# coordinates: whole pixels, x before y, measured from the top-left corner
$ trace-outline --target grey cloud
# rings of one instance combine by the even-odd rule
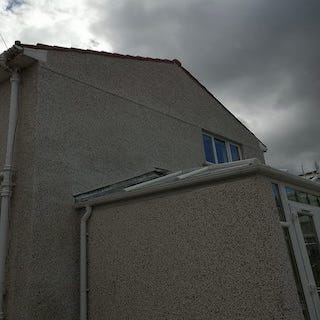
[[[269,146],[272,165],[278,167],[286,167],[294,171],[299,170],[301,162],[307,163],[320,158],[319,138],[320,134],[320,78],[318,70],[320,51],[320,44],[318,40],[320,28],[319,10],[320,4],[319,0],[242,0],[208,1],[204,0],[192,1],[125,1],[115,3],[100,4],[97,13],[98,20],[90,26],[98,38],[106,38],[118,52],[160,57],[177,58],[223,102],[238,101],[237,114],[246,121],[244,115],[249,113],[256,127],[250,128]],[[281,109],[283,118],[275,123],[270,122],[270,114],[277,114]],[[233,111],[233,106],[226,103],[226,107]]]
[[[10,11],[12,11],[14,8],[19,6],[23,4],[25,2],[22,0],[9,0],[7,3],[7,5],[5,9],[5,10]]]

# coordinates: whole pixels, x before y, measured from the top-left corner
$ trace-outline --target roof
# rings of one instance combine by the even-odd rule
[[[159,168],[155,168],[155,170],[124,180],[105,186],[94,189],[86,192],[82,192],[74,195],[75,202],[80,202],[115,193],[134,185],[138,185],[147,181],[152,181],[152,180],[160,177],[165,176],[170,172],[164,169]]]
[[[128,59],[144,61],[149,61],[161,63],[166,63],[178,66],[198,85],[210,95],[213,99],[217,101],[220,106],[227,112],[239,123],[251,134],[257,139],[262,146],[265,152],[267,150],[266,146],[261,140],[257,138],[253,132],[249,129],[231,112],[210,92],[207,88],[186,69],[182,65],[180,61],[176,59],[164,59],[147,57],[128,55],[121,54],[117,53],[113,53],[102,51],[97,51],[89,49],[85,49],[75,48],[71,47],[69,48],[58,46],[53,46],[39,43],[35,45],[29,44],[23,44],[19,41],[16,41],[14,47],[17,46],[24,48],[43,50],[55,51],[66,52],[76,52],[82,54],[91,54],[100,55],[117,58],[124,59]]]
[[[305,174],[299,174],[299,176],[304,178],[305,179],[311,180],[311,181],[319,183],[320,181],[320,173],[318,169],[313,171],[312,171],[304,173]]]
[[[87,196],[82,195],[83,199],[75,197],[75,207],[80,208],[110,203],[137,198],[153,194],[166,192],[170,191],[203,184],[211,184],[220,181],[226,181],[230,179],[256,174],[260,174],[266,176],[275,181],[279,181],[302,188],[316,192],[320,195],[320,184],[302,178],[265,165],[256,159],[247,159],[229,163],[217,164],[213,164],[208,166],[195,168],[183,171],[174,172],[151,180],[142,182],[125,187],[120,188],[115,192],[107,192],[101,196],[88,191]]]
[[[27,44],[20,44],[21,47],[33,49],[48,50],[56,51],[71,52],[75,52],[85,54],[91,54],[107,56],[112,57],[125,59],[129,59],[145,61],[149,61],[166,63],[175,64],[179,66],[181,66],[181,62],[179,60],[175,59],[172,60],[168,59],[164,59],[147,57],[128,55],[116,53],[112,53],[104,51],[97,51],[89,49],[85,49],[75,48],[71,47],[69,48],[58,46],[52,46],[44,44],[38,43],[37,45]]]
[[[318,169],[312,171],[310,171],[300,174],[299,175],[299,176],[303,176],[313,174],[319,174],[320,173]]]

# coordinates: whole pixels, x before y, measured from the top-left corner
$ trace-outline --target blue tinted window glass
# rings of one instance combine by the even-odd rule
[[[212,139],[209,135],[204,134],[202,135],[203,139],[203,142],[205,154],[206,161],[213,163],[215,163],[213,150]]]
[[[214,139],[215,143],[215,145],[217,156],[218,163],[221,163],[228,162],[227,151],[226,149],[226,145],[224,141],[218,139]]]
[[[282,204],[280,196],[279,188],[277,184],[272,183],[272,190],[273,194],[276,204],[278,211],[279,216],[281,221],[285,221],[285,215]]]
[[[230,144],[230,148],[232,161],[236,161],[240,160],[240,158],[239,147],[236,146],[232,144]]]
[[[272,183],[272,189],[273,195],[276,200],[276,202],[278,202],[280,198],[280,196],[279,189],[277,184]]]

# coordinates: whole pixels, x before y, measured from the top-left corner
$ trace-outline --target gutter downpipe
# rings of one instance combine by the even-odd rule
[[[88,293],[87,280],[87,223],[92,213],[92,207],[87,205],[86,211],[81,218],[80,231],[80,320],[87,320],[87,297]]]
[[[0,196],[1,200],[0,230],[0,319],[5,319],[4,308],[5,282],[5,272],[7,253],[8,231],[10,202],[13,184],[12,183],[12,178],[13,172],[12,163],[14,147],[15,134],[16,130],[18,113],[18,97],[20,77],[17,69],[13,69],[10,80],[11,82],[11,88],[10,105],[8,129],[7,140],[7,144],[5,162],[2,174],[2,180]]]

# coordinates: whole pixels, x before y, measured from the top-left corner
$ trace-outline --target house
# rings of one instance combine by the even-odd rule
[[[317,184],[276,170],[264,165],[265,146],[176,60],[155,59],[44,45],[16,44],[0,55],[0,162],[2,173],[0,231],[0,319],[80,319],[116,319],[303,319],[303,314],[311,319],[320,319],[315,270],[318,244],[316,233],[304,234],[304,223],[317,230],[320,190]],[[292,200],[292,192],[301,196]]]

